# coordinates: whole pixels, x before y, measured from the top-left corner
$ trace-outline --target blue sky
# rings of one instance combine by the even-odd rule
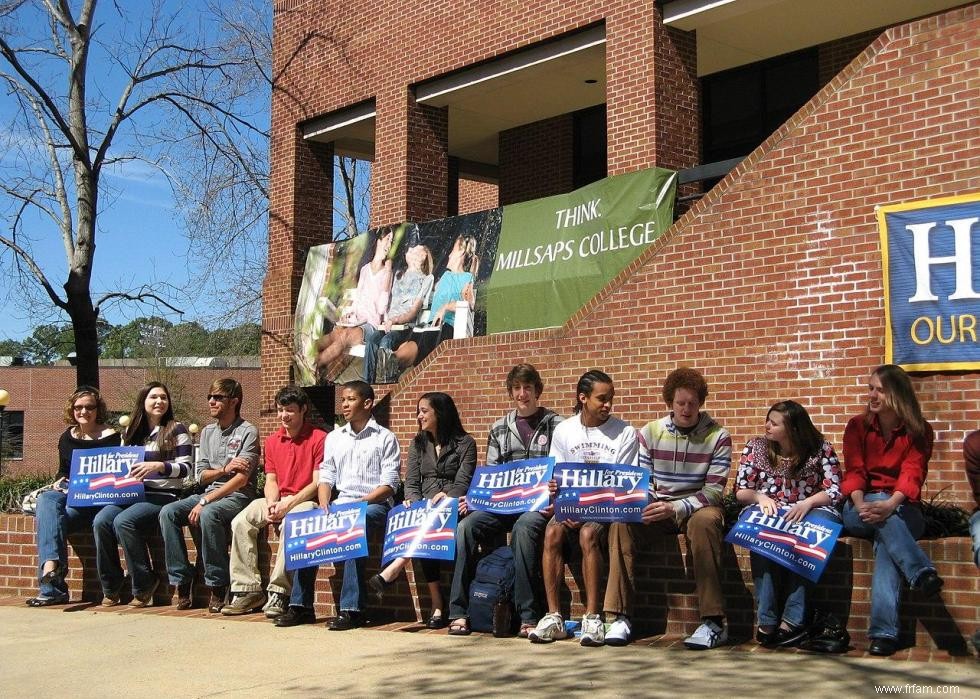
[[[183,221],[168,180],[161,172],[142,162],[133,161],[106,169],[103,175],[92,290],[95,297],[106,291],[136,288],[144,284],[159,285],[165,283],[186,291],[201,289],[200,279],[192,279],[193,265],[188,258],[188,244],[184,234]],[[0,294],[6,295],[5,312],[0,315],[0,338],[20,339],[30,334],[35,324],[59,320],[50,302],[30,304],[21,302],[20,294],[11,291],[10,252],[3,252],[5,285],[0,285]],[[50,221],[36,214],[26,216],[22,234],[30,234],[33,254],[54,287],[60,291],[66,277],[65,251],[59,234]],[[104,53],[93,47],[89,70],[88,96],[114,106],[123,78]],[[96,16],[97,36],[111,44],[114,35],[129,33],[134,27],[126,27],[111,3],[101,3]],[[174,322],[196,319],[213,311],[206,299],[203,303],[191,291],[173,303],[187,312],[182,319],[174,313],[167,317]],[[103,317],[113,324],[124,323],[135,317],[154,314],[154,308],[133,304],[103,310]],[[168,4],[182,7],[184,21],[196,23],[206,4],[206,0],[167,0]],[[0,117],[6,125],[14,109],[13,98],[5,91],[0,93]],[[19,137],[12,129],[0,160],[7,168],[15,159],[9,144]],[[151,3],[126,3],[121,6],[128,12],[140,12]],[[29,25],[24,31],[25,36],[12,36],[11,41],[23,43],[31,32]],[[59,76],[50,89],[59,91],[65,79]],[[10,236],[9,223],[0,220],[3,235]],[[104,118],[95,118],[92,123],[104,123]],[[267,0],[248,0],[263,5]],[[159,308],[157,314],[167,314],[166,309]],[[35,165],[44,158],[34,158]],[[146,18],[135,17],[136,23]]]

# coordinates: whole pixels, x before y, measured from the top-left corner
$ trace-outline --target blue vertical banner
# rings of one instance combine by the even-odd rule
[[[558,462],[555,467],[553,476],[559,488],[555,503],[555,518],[560,521],[625,522],[642,522],[642,510],[647,505],[650,479],[650,473],[647,469],[628,464]]]
[[[549,456],[510,462],[503,464],[477,466],[466,497],[468,509],[492,512],[499,514],[517,514],[529,511],[539,511],[549,506],[550,498],[548,484],[552,477],[555,460]]]
[[[898,364],[908,371],[973,370],[980,368],[980,328],[977,320],[980,315],[980,193],[878,207],[877,216],[882,249],[885,302],[885,362]]]
[[[737,522],[725,537],[726,542],[738,545],[775,562],[813,582],[817,582],[822,574],[835,546],[842,529],[841,524],[825,519],[819,519],[811,512],[801,522],[789,522],[783,518],[789,507],[780,507],[775,515],[765,515],[756,505],[743,509]]]
[[[455,531],[458,519],[458,498],[446,498],[440,500],[434,505],[428,500],[417,501],[409,506],[398,505],[391,509],[388,515],[382,555],[382,567],[398,557],[449,560],[455,559]]]
[[[285,551],[286,558],[285,569],[292,570],[367,556],[366,523],[367,502],[332,505],[328,514],[319,508],[301,513],[288,513],[284,519],[280,534],[286,538]]]
[[[73,451],[70,465],[67,502],[68,506],[77,507],[114,505],[125,505],[146,500],[143,481],[129,477],[130,470],[135,464],[143,461],[145,449],[141,447],[110,447]]]

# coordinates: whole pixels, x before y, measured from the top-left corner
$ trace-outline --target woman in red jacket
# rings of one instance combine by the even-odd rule
[[[868,406],[864,413],[851,419],[847,424],[844,435],[845,476],[841,487],[846,498],[843,519],[848,534],[870,539],[874,542],[875,562],[873,571],[869,639],[869,653],[887,657],[896,651],[899,631],[898,613],[903,581],[926,596],[936,595],[944,585],[933,563],[915,541],[925,530],[919,501],[934,441],[933,430],[923,416],[908,375],[897,365],[883,365],[872,372],[869,381]]]

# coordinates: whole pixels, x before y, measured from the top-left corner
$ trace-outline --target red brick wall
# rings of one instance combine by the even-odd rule
[[[946,580],[941,602],[924,600],[914,593],[907,593],[902,608],[902,634],[921,648],[941,648],[959,656],[964,653],[963,638],[980,624],[980,591],[976,570],[970,560],[970,541],[964,538],[922,542],[927,553],[936,561],[940,575]],[[699,621],[692,573],[687,567],[687,552],[684,537],[665,537],[644,553],[645,573],[638,576],[635,621],[638,635],[689,634]],[[845,620],[857,646],[866,644],[872,552],[869,541],[842,538],[814,596],[814,605]],[[36,593],[36,554],[32,517],[0,515],[0,596],[28,597]],[[732,640],[743,641],[752,636],[754,607],[749,559],[743,548],[726,547],[723,556],[725,567],[723,583]],[[73,598],[96,602],[102,597],[94,562],[94,549],[90,532],[70,536],[68,583]],[[386,596],[384,609],[371,611],[378,620],[408,620],[428,618],[429,602],[424,584],[417,583],[410,567]],[[330,566],[322,567],[318,576],[315,604],[319,616],[333,616],[342,577]],[[169,605],[171,591],[166,584],[162,542],[157,535],[150,540],[150,554],[162,582],[154,599],[156,605]],[[577,564],[573,563],[562,607],[581,614]],[[259,539],[259,565],[265,575],[269,571],[276,539],[270,529],[268,538]],[[195,589],[196,607],[205,607],[209,593],[200,580]],[[377,571],[377,556],[372,554],[367,570],[369,575]],[[444,593],[449,591],[450,568],[443,568]],[[194,545],[188,536],[186,544],[193,558]],[[372,551],[376,551],[380,541],[371,541]]]
[[[573,118],[571,114],[566,114],[501,132],[499,136],[499,204],[506,205],[568,192],[573,189]]]
[[[496,184],[482,182],[471,180],[459,179],[459,195],[458,214],[462,215],[491,209],[499,206],[499,190]]]
[[[0,386],[10,392],[9,410],[24,411],[24,458],[20,460],[4,460],[3,475],[36,473],[53,475],[58,469],[57,437],[67,428],[63,416],[64,403],[77,386],[75,368],[67,366],[48,367],[0,367]],[[231,376],[242,384],[244,399],[242,414],[248,420],[258,426],[261,389],[261,371],[255,368],[201,369],[168,369],[161,375],[142,367],[102,367],[100,371],[101,391],[110,410],[129,413],[140,388],[149,380],[158,379],[168,384],[178,418],[188,424],[195,421],[202,427],[209,422],[206,398],[208,389],[214,380]]]

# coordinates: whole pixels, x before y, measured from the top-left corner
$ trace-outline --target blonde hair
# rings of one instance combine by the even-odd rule
[[[883,400],[886,406],[894,411],[907,432],[916,440],[923,438],[927,431],[927,424],[922,414],[920,405],[908,374],[899,366],[891,364],[879,366],[871,372],[871,376],[877,376],[881,382],[883,390]],[[869,423],[871,419],[870,410],[866,410],[865,418]]]
[[[96,423],[101,425],[105,424],[108,418],[108,412],[106,404],[100,393],[96,388],[89,386],[79,386],[69,397],[65,404],[63,414],[66,425],[74,426],[78,426],[78,422],[74,415],[74,404],[81,396],[90,396],[96,401]]]

